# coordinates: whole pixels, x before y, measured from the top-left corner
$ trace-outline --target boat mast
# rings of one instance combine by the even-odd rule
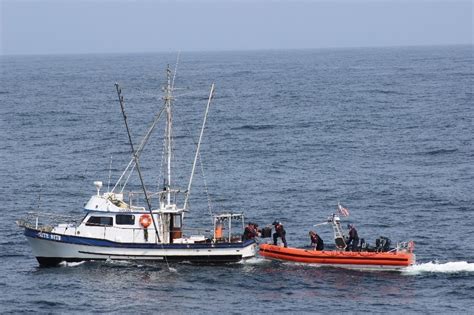
[[[171,70],[168,64],[167,71],[167,85],[165,89],[165,94],[164,98],[167,115],[166,136],[165,134],[166,140],[167,162],[167,183],[166,187],[168,192],[167,193],[167,205],[171,205],[171,169],[172,147],[172,142],[171,144],[172,138],[172,110],[171,105],[173,98],[172,94],[171,77]]]

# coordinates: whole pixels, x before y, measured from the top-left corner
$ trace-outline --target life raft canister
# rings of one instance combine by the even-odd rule
[[[152,221],[150,215],[146,214],[140,216],[139,223],[145,228],[147,228],[151,225]]]

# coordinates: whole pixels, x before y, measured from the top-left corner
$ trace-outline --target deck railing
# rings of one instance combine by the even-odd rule
[[[77,218],[77,216],[64,215],[52,213],[38,212],[28,212],[25,217],[17,221],[19,226],[32,228],[43,231],[50,231],[56,226],[60,224],[65,224],[74,227],[78,226],[82,220]]]

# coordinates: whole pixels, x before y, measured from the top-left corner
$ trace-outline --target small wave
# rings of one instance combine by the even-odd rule
[[[453,153],[458,151],[458,149],[437,149],[439,150],[434,150],[426,152],[425,152],[422,154],[429,155],[435,155],[446,154]]]
[[[62,267],[76,267],[82,265],[82,264],[86,263],[86,261],[74,262],[66,262],[64,261],[59,264]]]
[[[459,261],[457,262],[449,262],[445,263],[431,262],[413,265],[403,270],[403,273],[409,274],[432,273],[455,273],[470,272],[474,272],[474,263],[469,263],[465,261]]]
[[[167,271],[168,269],[168,271],[173,273],[177,273],[179,271],[177,269],[172,267],[168,267]]]
[[[189,100],[196,101],[194,100],[200,101],[207,100],[208,98],[207,96],[197,95],[184,95],[180,97],[185,98]]]
[[[238,263],[248,265],[258,265],[262,264],[267,263],[270,261],[261,257],[251,257],[253,258],[249,258]]]
[[[283,262],[283,265],[294,266],[309,268],[334,268],[334,266],[319,264],[315,264],[299,262],[293,262],[289,261],[287,262]]]
[[[127,260],[116,260],[108,259],[102,262],[103,264],[112,266],[117,267],[131,267],[142,268],[147,266],[144,264],[140,264],[135,261]]]
[[[236,75],[240,75],[238,74],[243,75],[253,74],[255,73],[254,71],[246,70],[240,70],[242,71],[237,71],[233,74]]]
[[[72,175],[60,176],[55,178],[56,180],[61,181],[65,181],[80,180],[84,180],[86,177],[83,175],[74,174]]]
[[[391,90],[374,89],[372,90],[367,90],[367,92],[371,93],[388,94],[398,95],[402,95],[403,93]]]
[[[232,128],[232,130],[259,130],[272,129],[276,127],[275,125],[267,124],[265,125],[245,125],[238,127]]]
[[[65,305],[64,303],[56,301],[40,300],[36,300],[38,301],[34,301],[34,303],[40,305],[40,306],[53,307],[64,305]]]
[[[21,254],[4,254],[0,255],[0,257],[5,258],[20,257],[25,257],[25,255]]]

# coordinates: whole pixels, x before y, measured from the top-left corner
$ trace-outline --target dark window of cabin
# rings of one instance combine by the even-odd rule
[[[116,215],[116,224],[119,225],[134,225],[135,223],[135,216],[133,215]]]
[[[113,218],[111,217],[105,217],[95,216],[91,216],[87,222],[86,225],[93,226],[112,226],[113,224]]]

